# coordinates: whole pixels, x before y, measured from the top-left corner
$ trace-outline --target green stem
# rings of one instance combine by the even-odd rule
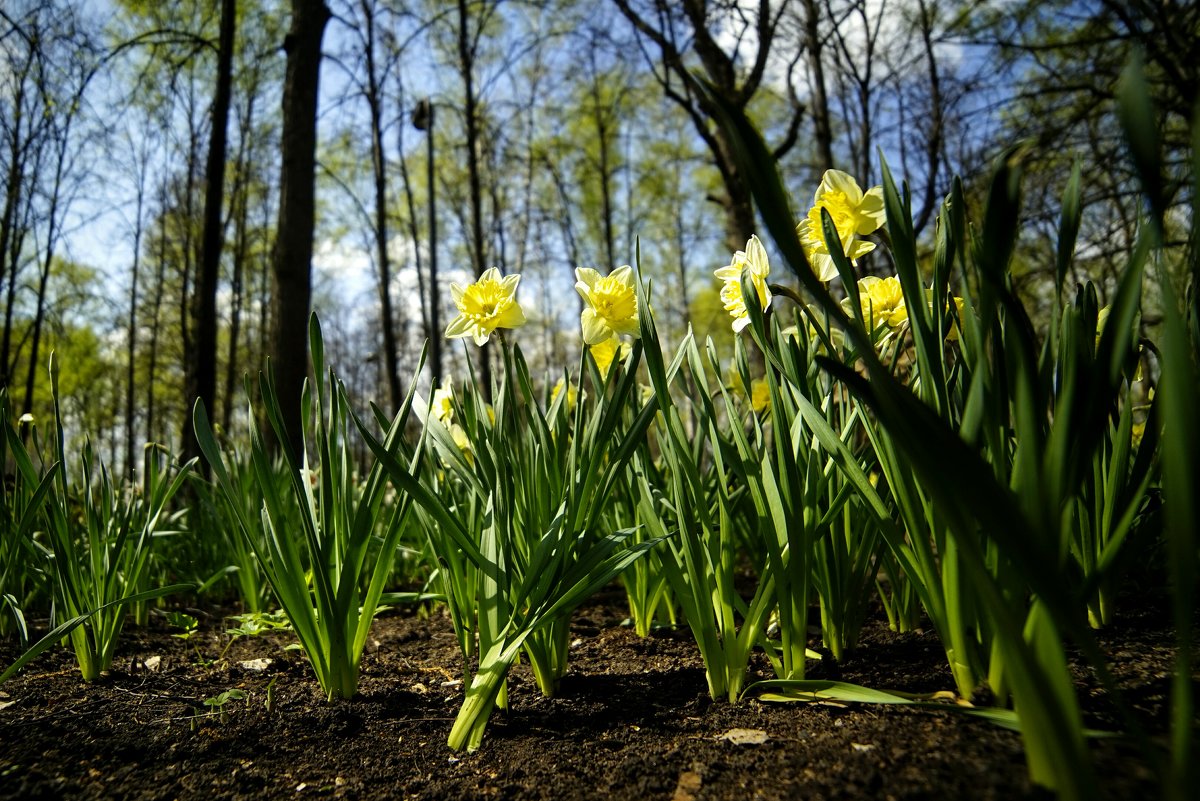
[[[481,744],[487,722],[505,685],[505,680],[511,664],[511,658],[504,658],[503,642],[495,644],[481,659],[480,667],[466,692],[466,696],[452,727],[447,743],[452,750],[459,751],[465,747],[470,753],[477,750]]]
[[[345,634],[336,623],[330,633],[330,643],[327,684],[323,689],[326,691],[327,700],[331,701],[336,697],[347,701],[357,694],[358,666],[349,651]]]
[[[820,612],[823,643],[831,652],[835,660],[841,661],[844,653],[843,644],[843,636],[840,615],[835,614],[831,605],[822,594],[820,598]]]
[[[99,678],[101,671],[100,659],[93,648],[85,626],[80,626],[69,633],[69,638],[83,679],[89,683]]]
[[[559,616],[543,625],[540,629],[532,633],[526,641],[524,650],[528,657],[537,685],[545,697],[551,698],[556,695],[559,682],[566,671],[569,642],[569,616]]]

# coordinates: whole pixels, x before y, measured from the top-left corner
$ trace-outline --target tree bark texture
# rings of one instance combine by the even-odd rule
[[[212,114],[212,126],[206,163],[205,200],[199,274],[194,298],[195,348],[191,358],[186,361],[185,389],[186,403],[184,411],[182,446],[186,457],[199,456],[199,450],[192,427],[192,407],[196,401],[202,402],[210,415],[216,413],[215,403],[217,358],[217,314],[216,303],[224,229],[222,222],[222,204],[226,159],[228,119],[231,102],[232,64],[236,15],[236,0],[222,0],[218,52],[218,71]],[[207,461],[201,460],[202,469],[208,471]]]
[[[383,140],[383,109],[384,97],[376,69],[375,46],[375,7],[367,2],[362,2],[362,9],[365,22],[364,43],[367,77],[367,96],[370,118],[374,196],[375,236],[381,323],[384,351],[384,371],[389,391],[389,399],[393,410],[398,410],[403,400],[403,391],[398,372],[398,350],[396,338],[395,313],[391,299],[391,268],[388,246],[387,172]]]
[[[292,0],[291,26],[284,45],[287,60],[283,99],[282,162],[277,230],[272,259],[272,330],[269,350],[288,444],[298,456],[303,446],[301,423],[301,394],[308,369],[307,328],[311,307],[311,265],[313,249],[316,131],[321,44],[330,13],[323,0]]]
[[[469,193],[470,197],[471,253],[476,279],[487,269],[483,230],[482,193],[478,148],[479,142],[477,99],[474,84],[475,44],[478,39],[471,34],[469,13],[466,0],[458,0],[458,36],[459,66],[464,85],[464,111],[467,143]],[[491,369],[486,346],[479,349],[479,384],[486,400],[490,400],[492,383]]]

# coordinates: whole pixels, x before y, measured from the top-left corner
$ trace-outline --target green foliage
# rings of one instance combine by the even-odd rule
[[[505,705],[507,672],[522,651],[528,656],[540,689],[550,696],[566,668],[568,624],[571,611],[654,546],[656,540],[630,541],[631,530],[608,531],[605,515],[606,506],[656,411],[652,400],[629,422],[626,403],[636,386],[636,370],[642,351],[638,344],[621,368],[614,361],[607,383],[592,369],[592,400],[584,399],[581,385],[569,385],[543,407],[536,395],[521,351],[502,341],[505,368],[493,417],[475,385],[468,385],[453,412],[461,429],[457,441],[447,422],[425,412],[423,434],[409,465],[415,465],[421,449],[428,441],[440,457],[447,479],[423,482],[387,444],[379,442],[359,424],[375,456],[385,464],[399,492],[410,494],[424,511],[430,543],[443,574],[441,582],[467,664],[479,660],[447,742],[454,749],[478,749],[493,707]]]
[[[6,475],[0,486],[0,526],[6,534],[0,540],[0,588],[4,589],[0,601],[0,636],[9,636],[14,632],[19,633],[22,644],[27,644],[29,636],[24,610],[34,605],[44,605],[47,588],[43,571],[39,567],[39,553],[32,535],[41,521],[42,510],[50,491],[52,476],[44,475],[38,481],[36,472],[16,470],[10,478]],[[31,435],[32,422],[28,419],[12,422],[10,404],[6,388],[0,387],[0,467],[15,464],[26,453],[21,435]]]
[[[326,376],[322,332],[314,315],[310,323],[310,349],[314,373],[323,379],[306,385],[302,405],[305,451],[300,455],[283,446],[283,461],[288,481],[281,490],[277,480],[278,470],[268,453],[261,429],[255,424],[251,453],[254,484],[262,500],[257,516],[245,507],[245,493],[228,469],[202,403],[195,407],[195,433],[231,514],[298,637],[327,697],[352,698],[357,692],[359,662],[410,505],[407,495],[393,508],[384,512],[383,499],[386,481],[381,463],[374,462],[361,487],[357,482],[349,437],[351,412],[345,389],[331,369]],[[260,377],[261,399],[277,442],[287,443],[275,386],[269,373]],[[389,447],[400,438],[412,400],[415,382],[385,439]],[[372,552],[373,538],[382,538],[378,552]],[[313,450],[317,462],[311,464],[308,448]]]
[[[38,487],[34,496],[45,495],[42,539],[33,544],[44,556],[52,584],[56,613],[68,619],[6,673],[5,677],[60,637],[68,635],[84,680],[92,681],[110,667],[129,606],[189,588],[179,584],[149,589],[142,586],[154,539],[169,525],[168,505],[182,485],[193,463],[182,465],[172,478],[169,460],[158,447],[146,448],[141,485],[128,488],[114,482],[102,462],[98,463],[87,441],[80,454],[81,480],[77,486],[70,479],[62,416],[58,402],[58,370],[55,356],[50,357],[50,380],[55,416],[46,454],[39,451],[36,431],[32,435],[36,450],[31,454],[10,426],[6,434],[20,483]],[[26,524],[15,533],[34,534]],[[25,504],[27,510],[36,508],[40,501]]]
[[[1091,797],[1094,787],[1077,701],[1066,666],[1062,637],[1074,640],[1117,698],[1105,661],[1082,619],[1084,601],[1112,564],[1092,564],[1087,582],[1063,584],[1061,569],[1071,549],[1078,500],[1112,491],[1123,521],[1136,514],[1144,496],[1149,459],[1132,470],[1104,467],[1127,445],[1130,372],[1134,364],[1134,319],[1140,303],[1141,274],[1151,245],[1145,238],[1122,272],[1107,323],[1097,339],[1095,295],[1086,289],[1064,313],[1062,334],[1039,353],[1029,315],[1013,292],[1008,263],[1017,235],[1020,154],[1013,150],[1003,156],[993,179],[980,233],[967,240],[961,189],[956,189],[943,210],[929,291],[919,269],[907,195],[900,193],[884,167],[884,192],[891,254],[903,289],[914,356],[907,385],[877,356],[858,312],[854,280],[828,216],[825,236],[856,310],[852,321],[808,269],[793,228],[787,202],[757,135],[738,111],[725,107],[722,123],[738,143],[743,169],[756,176],[756,195],[773,237],[810,295],[860,353],[859,373],[825,357],[820,364],[847,386],[870,413],[873,444],[910,538],[885,537],[893,556],[909,571],[917,567],[923,603],[941,632],[962,691],[971,691],[985,664],[993,686],[1012,693],[1033,778],[1072,798]],[[1193,552],[1180,550],[1184,570],[1175,592],[1177,609],[1191,591]],[[947,286],[956,267],[972,292],[957,312]],[[1069,254],[1075,232],[1069,211],[1060,253]],[[943,342],[960,325],[960,357]],[[1110,529],[1097,538],[1119,543],[1124,534]],[[1184,691],[1179,700],[1183,715],[1190,715],[1191,697]],[[1147,127],[1150,117],[1136,112],[1128,117]],[[1139,156],[1139,168],[1145,173],[1154,158]],[[1140,731],[1136,719],[1125,717],[1134,735]],[[982,645],[988,659],[970,657]]]

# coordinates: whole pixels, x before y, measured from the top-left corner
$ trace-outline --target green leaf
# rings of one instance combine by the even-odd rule
[[[1117,87],[1117,111],[1126,139],[1127,146],[1152,216],[1151,221],[1161,239],[1167,204],[1163,175],[1157,117],[1151,101],[1151,90],[1146,80],[1144,66],[1140,52],[1136,48],[1130,61],[1122,72]]]
[[[1058,299],[1057,305],[1061,307],[1063,290],[1067,274],[1073,259],[1081,218],[1081,166],[1077,161],[1073,166],[1072,171],[1063,195],[1057,247],[1056,272],[1056,295]]]
[[[1,685],[48,649],[55,645],[95,615],[108,610],[162,597],[170,594],[195,589],[192,584],[174,584],[134,594],[102,605],[92,610],[64,622],[52,630],[22,655],[7,669],[0,676]]]

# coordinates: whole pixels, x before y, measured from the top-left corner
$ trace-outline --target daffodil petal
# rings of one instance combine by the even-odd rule
[[[461,338],[467,336],[471,333],[472,325],[467,317],[460,315],[450,322],[445,331],[445,338]]]
[[[810,265],[820,282],[826,283],[836,278],[839,274],[831,256],[827,253],[811,253],[809,256]]]
[[[501,328],[516,328],[526,324],[526,319],[523,310],[519,304],[514,301],[507,306],[496,318],[494,322],[494,327]]]
[[[867,240],[855,239],[846,251],[847,258],[853,261],[861,257],[874,250],[876,246],[874,243]]]
[[[610,273],[610,277],[617,280],[630,287],[633,287],[633,282],[632,267],[629,265],[623,265],[614,270]]]
[[[871,234],[886,223],[886,214],[881,186],[876,186],[867,191],[858,207],[859,223],[856,233],[863,235]]]
[[[853,205],[857,205],[863,199],[863,192],[855,179],[843,171],[832,169],[826,171],[819,186],[815,204],[819,204],[821,197],[825,194],[836,192],[843,192],[847,201]]]
[[[719,268],[713,272],[716,278],[724,282],[740,279],[741,269],[741,264],[732,264],[727,266]]]
[[[614,332],[594,310],[590,307],[583,310],[581,314],[581,324],[583,341],[587,345],[596,345],[612,336]]]
[[[575,268],[575,275],[577,280],[576,287],[578,291],[581,285],[589,289],[602,277],[598,271],[592,268]]]

